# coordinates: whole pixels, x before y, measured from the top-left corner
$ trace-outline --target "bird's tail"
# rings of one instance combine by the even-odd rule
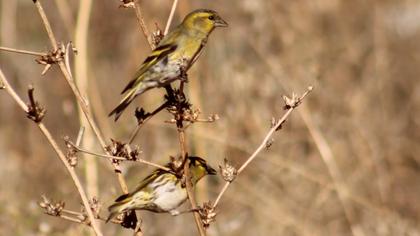
[[[108,207],[108,210],[110,213],[106,221],[107,222],[114,218],[116,215],[120,214],[125,211],[129,209],[132,198],[129,194],[125,194],[117,198],[115,203]]]
[[[129,92],[121,101],[117,107],[110,112],[108,116],[111,116],[115,114],[115,119],[113,120],[117,121],[123,112],[127,107],[134,99],[138,93],[137,92],[137,91],[133,89],[134,90],[129,91]]]

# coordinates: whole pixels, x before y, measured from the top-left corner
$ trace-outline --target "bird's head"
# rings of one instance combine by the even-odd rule
[[[189,156],[189,161],[190,161],[189,165],[192,178],[193,178],[193,182],[196,182],[206,175],[214,175],[218,172],[217,171],[207,164],[207,162],[203,159],[199,157],[191,156]]]
[[[205,9],[198,9],[188,14],[184,19],[182,24],[187,28],[192,29],[193,29],[209,34],[214,28],[219,27],[227,27],[228,23],[220,17],[218,13],[216,11]]]

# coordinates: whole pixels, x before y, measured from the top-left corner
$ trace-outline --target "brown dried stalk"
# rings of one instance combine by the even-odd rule
[[[178,0],[174,0],[172,5],[170,14],[168,18],[164,32],[164,36],[165,35],[168,33],[171,23],[173,19],[174,14],[178,3]]]
[[[0,50],[16,53],[31,55],[36,56],[45,56],[48,54],[44,53],[31,51],[25,50],[21,50],[12,48],[4,47],[0,47]]]
[[[77,189],[82,200],[83,205],[86,209],[92,228],[96,235],[101,236],[103,235],[99,228],[95,220],[94,215],[90,207],[89,203],[88,198],[76,173],[74,169],[70,165],[67,160],[64,154],[54,139],[49,131],[40,120],[35,122],[54,150],[69,173]],[[16,101],[23,111],[27,113],[32,109],[27,106],[23,101],[17,94],[8,82],[1,69],[0,70],[0,78],[5,89],[12,98]],[[36,106],[36,102],[32,99],[30,106]],[[37,110],[36,108],[32,107],[33,110]]]
[[[127,143],[130,144],[133,142],[140,130],[143,125],[155,115],[164,109],[169,105],[169,102],[167,101],[153,111],[149,113],[150,112],[146,113],[143,109],[144,108],[138,109],[137,108],[135,115],[137,119],[137,125],[136,127],[131,134],[129,139]]]
[[[71,76],[70,72],[67,67],[65,62],[62,60],[57,62],[63,75],[76,97],[78,104],[81,108],[88,122],[104,151],[108,154],[111,154],[106,150],[107,145],[94,120],[92,115],[90,111],[88,102],[84,99],[77,87],[72,76]],[[58,45],[47,17],[39,0],[35,0],[35,4],[41,17],[45,28],[49,37],[54,50],[58,50],[59,46]],[[116,163],[112,163],[119,181],[121,188],[124,193],[128,193],[128,188],[121,172],[118,165]]]
[[[181,127],[179,128],[178,129],[178,135],[180,144],[181,154],[184,159],[184,175],[187,193],[190,204],[192,209],[197,209],[197,205],[193,191],[192,192],[193,186],[191,181],[191,177],[189,169],[189,164],[188,155],[186,151],[186,143],[185,130]],[[202,223],[201,218],[199,212],[195,211],[193,211],[193,213],[196,225],[199,232],[200,236],[205,236],[206,232]]]
[[[138,21],[141,29],[148,43],[152,50],[154,49],[156,45],[153,42],[153,40],[147,27],[145,23],[144,18],[141,11],[140,0],[133,0],[134,2],[134,8],[136,15]]]
[[[134,159],[129,159],[125,157],[116,156],[103,154],[96,153],[79,147],[78,145],[72,143],[71,141],[67,140],[66,139],[66,144],[75,150],[75,151],[84,153],[95,156],[100,157],[106,158],[112,161],[131,161],[138,162],[155,167],[169,172],[173,172],[172,171],[170,168],[141,159],[137,157],[133,158]]]
[[[189,167],[189,162],[187,150],[187,145],[185,133],[184,120],[185,111],[190,109],[191,105],[185,100],[185,96],[183,92],[184,85],[184,81],[181,81],[179,90],[175,91],[175,94],[168,94],[168,99],[173,100],[171,105],[174,107],[168,107],[169,112],[174,115],[175,122],[177,129],[180,147],[181,155],[183,165],[183,177],[185,181],[186,188],[189,201],[192,209],[197,209],[197,205],[193,191],[193,185],[191,181],[191,177]],[[200,236],[205,236],[206,234],[199,212],[193,210],[193,213],[196,225],[199,232]]]
[[[237,175],[239,175],[249,164],[252,161],[257,157],[259,153],[267,147],[267,143],[271,140],[271,136],[278,130],[279,130],[288,117],[292,112],[301,102],[313,89],[311,85],[307,90],[302,96],[298,97],[294,95],[290,98],[284,96],[286,113],[279,120],[273,124],[271,129],[268,132],[260,145],[254,152],[237,171],[231,181],[227,181],[219,193],[213,205],[213,208],[216,208],[221,198],[227,189],[233,181]]]

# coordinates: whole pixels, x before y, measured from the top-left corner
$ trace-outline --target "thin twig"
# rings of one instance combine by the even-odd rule
[[[140,0],[135,0],[134,3],[134,8],[136,15],[138,21],[141,29],[149,45],[152,50],[156,47],[155,46],[152,40],[152,38],[147,27],[145,23],[144,18],[141,11]]]
[[[0,50],[7,51],[7,52],[11,52],[23,54],[37,56],[46,56],[47,54],[48,53],[37,52],[25,50],[16,49],[12,48],[4,47],[0,47]]]
[[[185,182],[188,198],[192,209],[197,209],[197,204],[194,195],[193,190],[192,192],[193,186],[191,181],[191,177],[189,169],[189,164],[188,155],[186,151],[186,143],[185,130],[182,128],[178,128],[178,133],[181,151],[182,158],[186,158],[186,160],[183,160],[184,164],[184,172]],[[193,211],[193,213],[196,225],[199,232],[200,236],[205,236],[206,232],[202,224],[200,215],[197,211]]]
[[[181,154],[183,166],[183,176],[185,180],[186,189],[188,198],[192,209],[197,209],[197,204],[194,195],[193,190],[192,192],[193,186],[191,180],[190,172],[189,167],[189,162],[187,150],[187,145],[185,133],[185,127],[183,127],[183,119],[184,117],[182,113],[182,108],[176,112],[180,113],[175,116],[179,118],[176,122],[177,128],[180,147]],[[200,215],[196,210],[193,213],[196,225],[199,232],[200,236],[205,236],[206,232],[202,223]],[[185,82],[181,81],[179,90],[178,90],[181,94],[175,96],[181,96],[183,93],[184,83]]]
[[[66,168],[70,175],[78,191],[92,226],[92,228],[96,235],[101,236],[103,235],[99,228],[97,224],[89,203],[88,198],[76,173],[74,169],[70,165],[67,160],[64,154],[54,139],[49,131],[41,121],[36,123],[37,125],[48,141]],[[0,78],[2,82],[5,87],[5,89],[24,111],[28,112],[29,108],[21,98],[17,94],[8,82],[1,69],[0,70]]]
[[[51,25],[50,25],[47,17],[40,2],[40,0],[34,0],[34,2],[36,6],[44,24],[46,31],[53,47],[53,48],[55,52],[58,48],[58,44],[54,35],[52,29]]]
[[[267,144],[271,137],[282,125],[295,108],[299,105],[302,100],[311,92],[313,88],[308,86],[308,90],[299,98],[295,101],[294,105],[285,104],[289,107],[288,108],[286,112],[282,117],[282,118],[278,120],[268,132],[260,145],[241,167],[238,169],[237,174],[238,175],[248,166],[250,162],[254,160],[260,152],[266,148]],[[232,182],[226,182],[222,189],[218,195],[213,205],[213,208],[217,207],[218,204],[221,198],[229,186]]]
[[[61,212],[71,215],[78,216],[82,216],[83,214],[82,213],[69,210],[65,209],[62,209]]]
[[[127,143],[130,144],[132,143],[143,125],[155,115],[161,111],[168,106],[169,102],[167,101],[164,103],[152,112],[148,114],[147,113],[147,118],[146,118],[140,122],[138,122],[138,124],[135,129],[130,136],[130,137]]]
[[[85,115],[88,122],[104,151],[109,154],[106,148],[107,147],[106,143],[95,122],[89,108],[89,104],[87,102],[83,97],[77,87],[70,73],[67,69],[66,63],[63,61],[59,61],[58,64],[68,84],[72,90],[76,97],[76,99],[83,112]],[[49,22],[41,5],[39,0],[36,0],[35,4],[41,17],[50,39],[52,45],[55,50],[57,50],[58,46],[53,33]],[[119,172],[119,166],[115,163],[111,163],[116,171],[115,172],[118,178],[121,188],[124,193],[128,193],[128,187],[120,170]]]
[[[174,0],[172,6],[170,14],[168,18],[164,32],[164,35],[167,35],[168,32],[172,21],[173,19],[174,14],[178,3],[178,0]]]
[[[90,80],[88,80],[89,59],[88,58],[88,41],[89,23],[92,6],[92,0],[85,0],[80,2],[78,12],[75,34],[75,43],[79,50],[78,56],[74,58],[75,66],[74,65],[75,75],[75,82],[81,94],[89,97]],[[95,196],[99,195],[98,176],[98,172],[97,159],[88,157],[83,159],[86,185],[86,189],[89,194]],[[95,145],[95,138],[91,129],[88,129],[85,134],[82,146],[92,150]],[[79,123],[83,126],[89,126],[88,122],[80,106],[78,106],[78,113]],[[71,70],[68,65],[70,61],[66,61],[66,67],[71,75]],[[89,113],[93,114],[91,108],[89,105]]]
[[[83,222],[83,221],[77,218],[72,217],[64,215],[59,215],[59,217],[65,220],[66,220],[76,223],[87,224],[88,226],[88,223],[87,222]]]
[[[79,132],[77,138],[75,146],[76,144],[76,146],[80,146],[83,139],[84,131],[85,133],[85,129],[82,125],[79,130]]]
[[[115,156],[104,154],[97,153],[87,150],[83,149],[69,141],[67,143],[73,147],[76,151],[84,153],[95,156],[106,158],[111,160],[128,161],[138,162],[155,167],[169,172],[173,172],[172,171],[170,168],[156,164],[152,162],[147,161],[142,159],[137,159],[133,160],[122,157]]]

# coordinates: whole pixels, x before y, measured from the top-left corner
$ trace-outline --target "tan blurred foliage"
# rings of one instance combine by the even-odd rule
[[[221,201],[216,222],[210,226],[209,235],[420,235],[420,127],[420,0],[396,0],[369,1],[361,0],[272,0],[180,1],[173,24],[178,23],[186,13],[197,8],[216,9],[230,24],[228,29],[217,30],[211,37],[203,55],[190,73],[188,87],[190,100],[206,114],[217,113],[222,118],[214,124],[196,124],[188,133],[190,153],[205,157],[214,166],[221,164],[226,156],[236,165],[241,164],[257,146],[269,128],[272,116],[279,117],[282,113],[282,94],[302,93],[309,84],[316,88],[275,137],[275,142],[269,151],[265,151],[235,182]],[[0,235],[80,235],[85,227],[44,215],[36,204],[42,194],[67,201],[65,206],[79,211],[80,200],[68,176],[45,139],[5,92],[0,91]],[[120,101],[119,93],[150,50],[139,28],[133,10],[118,8],[118,0],[107,1],[94,1],[90,19],[88,48],[89,96],[96,117],[107,138],[127,139],[135,124],[133,116],[127,111],[117,124],[105,115]],[[45,122],[59,141],[65,135],[76,137],[79,127],[78,116],[73,95],[56,67],[41,77],[42,67],[36,64],[31,56],[0,52],[0,67],[23,97],[28,84],[33,84],[37,91],[37,99],[47,107]],[[49,50],[49,43],[35,8],[30,0],[2,0],[0,8],[0,46],[39,51]],[[178,144],[174,127],[162,122],[171,116],[163,112],[144,127],[135,142],[142,150],[145,159],[165,164],[169,155],[178,155]],[[191,215],[175,216],[141,212],[145,235],[193,235],[196,231]],[[79,1],[44,1],[43,4],[59,41],[73,41]],[[99,199],[107,206],[120,192],[116,179],[105,160],[98,161]],[[156,21],[163,30],[172,2],[168,0],[142,1],[143,10],[149,29],[154,30]],[[210,177],[198,187],[199,202],[214,199],[223,183],[222,178]],[[126,163],[124,171],[130,188],[151,169],[143,165]],[[149,111],[161,103],[163,91],[146,92],[135,103]],[[103,225],[104,235],[131,235],[129,231],[114,225]],[[78,166],[79,174],[84,177],[83,166]]]

